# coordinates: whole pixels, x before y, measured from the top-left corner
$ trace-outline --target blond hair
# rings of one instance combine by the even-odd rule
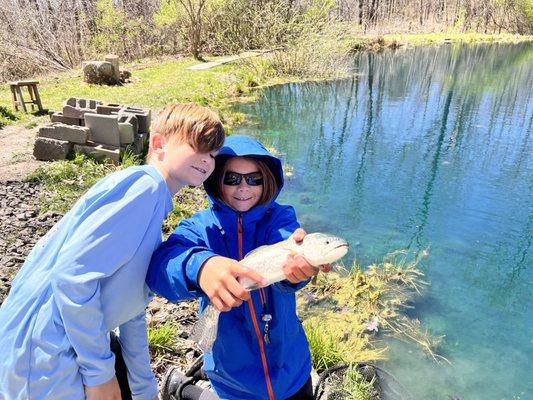
[[[203,106],[193,103],[177,103],[167,105],[158,113],[151,126],[151,132],[160,134],[167,139],[174,139],[179,143],[188,143],[196,152],[206,153],[218,150],[222,147],[225,137],[225,132],[222,124],[217,114],[211,110]]]

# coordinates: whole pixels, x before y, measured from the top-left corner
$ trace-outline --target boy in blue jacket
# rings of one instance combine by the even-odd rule
[[[172,209],[172,197],[183,185],[200,185],[214,169],[214,157],[224,140],[225,134],[218,116],[211,111],[195,104],[174,104],[162,109],[153,124],[147,165],[127,168],[103,178],[78,200],[73,207],[34,247],[13,282],[11,290],[0,309],[0,400],[42,400],[121,399],[121,387],[129,388],[127,382],[119,384],[115,375],[115,357],[110,348],[110,331],[119,327],[119,340],[127,370],[127,378],[132,399],[151,400],[158,397],[157,383],[150,366],[145,319],[145,312],[149,291],[144,282],[151,255],[161,242],[162,221]]]
[[[239,283],[237,279],[248,271],[236,262],[252,250],[262,245],[273,244],[292,236],[301,241],[305,233],[299,226],[292,206],[280,205],[275,201],[283,185],[283,172],[280,160],[272,155],[256,140],[246,136],[232,135],[227,138],[224,146],[216,157],[215,172],[204,184],[210,203],[210,208],[181,221],[174,232],[153,255],[146,281],[152,290],[172,301],[201,296],[201,310],[211,301],[215,307],[224,312],[220,315],[217,339],[211,352],[204,354],[204,368],[218,396],[223,399],[312,399],[310,351],[304,331],[296,313],[295,291],[305,285],[318,271],[301,256],[290,257],[283,268],[288,280],[248,293]]]

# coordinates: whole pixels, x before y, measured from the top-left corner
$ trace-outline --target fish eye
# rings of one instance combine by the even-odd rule
[[[329,239],[328,241],[327,239],[325,243],[327,244],[325,245],[327,245],[331,244],[330,243]]]

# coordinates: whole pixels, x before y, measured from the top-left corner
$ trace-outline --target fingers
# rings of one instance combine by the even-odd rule
[[[229,311],[232,307],[237,307],[250,298],[249,292],[239,283],[238,279],[245,278],[249,281],[258,283],[263,286],[264,278],[256,272],[245,267],[234,260],[228,258],[216,256],[207,260],[202,267],[199,273],[198,281],[202,290],[208,296],[215,307],[220,311]]]
[[[306,231],[302,228],[297,228],[292,235],[292,238],[298,243],[302,242],[304,238],[306,235]]]
[[[213,287],[213,293],[209,296],[215,307],[221,311],[228,311],[232,308],[240,306],[242,302],[248,300],[250,296],[243,286],[237,281],[237,276],[242,273],[241,268],[238,264],[236,267],[236,271],[231,267],[219,276],[219,281],[217,285]]]
[[[297,283],[310,278],[318,273],[319,269],[309,264],[307,260],[303,257],[299,255],[293,256],[291,254],[288,258],[284,266],[283,270],[287,279],[292,283]]]
[[[255,271],[240,264],[236,263],[234,263],[230,268],[235,277],[239,277],[241,278],[245,277],[250,279],[256,282],[260,285],[263,285],[265,282],[265,278]]]

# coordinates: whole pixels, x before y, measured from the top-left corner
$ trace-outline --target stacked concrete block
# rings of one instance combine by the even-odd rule
[[[123,107],[119,113],[119,115],[128,114],[132,114],[136,116],[138,121],[138,128],[139,132],[145,133],[149,133],[150,126],[151,122],[151,112],[149,109],[145,109],[133,107]]]
[[[68,141],[54,139],[50,138],[42,137],[38,137],[34,145],[34,155],[36,159],[41,160],[49,161],[54,160],[63,160],[68,157],[72,150],[73,144]]]
[[[50,115],[51,121],[53,123],[62,123],[70,125],[73,125],[84,126],[84,119],[82,118],[76,118],[64,116],[62,112],[54,112],[54,113]]]
[[[84,99],[80,98],[69,98],[63,107],[63,116],[71,118],[84,118],[85,113],[92,113],[96,112],[97,106],[102,104],[102,101]]]
[[[111,115],[103,115],[88,113],[85,116],[86,125],[90,130],[91,133],[90,138],[91,141],[97,143],[116,147],[120,147],[120,137],[118,121],[118,117]]]
[[[83,144],[87,142],[90,132],[89,128],[85,127],[79,126],[68,125],[60,123],[53,123],[51,124],[45,125],[39,128],[39,137],[43,137],[72,142],[72,143]]]
[[[101,104],[96,107],[96,112],[97,114],[106,115],[116,114],[120,112],[120,111],[124,106],[117,104]]]
[[[102,145],[90,144],[84,145],[74,145],[74,152],[86,155],[91,157],[99,161],[104,161],[105,159],[109,159],[115,163],[119,163],[120,159],[120,149],[115,147]]]
[[[114,161],[119,161],[121,153],[127,149],[137,154],[142,154],[148,141],[151,118],[151,110],[115,104],[104,104],[100,101],[77,98],[70,98],[64,103],[63,112],[57,112],[51,115],[52,124],[43,126],[39,129],[38,148],[35,152],[36,157],[40,159],[52,159],[47,154],[46,146],[51,147],[53,143],[57,147],[64,142],[70,144],[64,147],[64,154],[57,151],[48,153],[56,154],[62,159],[66,158],[72,150],[91,156],[98,159],[108,158]],[[49,142],[58,141],[62,143]]]

